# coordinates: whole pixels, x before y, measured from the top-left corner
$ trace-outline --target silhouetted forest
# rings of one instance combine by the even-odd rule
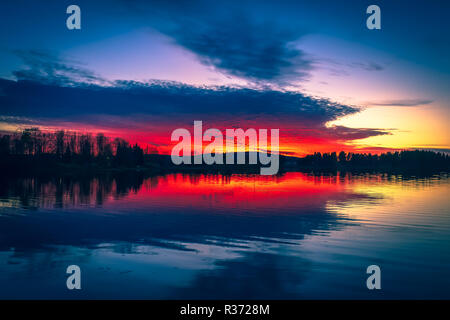
[[[111,139],[100,133],[95,136],[88,134],[80,134],[71,132],[59,131],[53,133],[43,132],[38,129],[32,128],[17,134],[7,135],[2,135],[0,139],[0,155],[3,164],[12,161],[17,161],[24,163],[32,161],[36,164],[43,164],[46,162],[84,165],[94,163],[106,167],[119,167],[121,166],[132,167],[143,165],[144,161],[144,150],[136,144],[132,146],[126,141],[120,138]]]
[[[324,168],[336,168],[341,170],[346,169],[382,169],[393,170],[398,169],[407,170],[409,169],[427,171],[433,170],[440,171],[449,171],[450,167],[450,157],[448,154],[431,151],[420,150],[389,152],[380,154],[362,153],[346,153],[342,151],[338,154],[336,152],[328,153],[314,153],[298,160],[297,165],[301,167]]]
[[[120,138],[111,139],[100,133],[96,135],[74,133],[65,131],[45,132],[32,128],[13,134],[4,134],[0,136],[0,165],[4,174],[15,174],[19,172],[38,171],[58,171],[111,170],[134,169],[156,171],[187,171],[245,172],[250,173],[258,171],[259,165],[187,165],[177,166],[173,165],[168,155],[149,154],[136,144],[132,145]],[[280,156],[280,171],[305,170],[326,170],[330,171],[361,170],[396,171],[441,171],[450,172],[450,158],[448,154],[430,151],[416,150],[412,151],[389,152],[378,155],[367,153],[316,153],[301,158],[286,156]]]

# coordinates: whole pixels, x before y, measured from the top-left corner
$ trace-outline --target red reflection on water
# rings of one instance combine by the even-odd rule
[[[349,178],[337,176],[315,176],[296,172],[292,172],[281,176],[239,175],[226,176],[220,175],[192,175],[174,174],[152,178],[145,180],[141,188],[135,193],[128,196],[127,201],[132,202],[134,206],[146,206],[150,205],[188,208],[192,207],[205,209],[210,208],[245,209],[263,211],[266,207],[272,211],[277,208],[282,209],[304,207],[310,206],[315,207],[322,205],[328,200],[345,200],[352,194],[347,187]]]

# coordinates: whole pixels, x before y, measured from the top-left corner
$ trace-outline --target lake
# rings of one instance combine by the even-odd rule
[[[122,174],[89,178],[58,177],[46,178],[1,178],[0,191],[0,298],[68,299],[363,299],[450,298],[450,178],[448,174],[420,177],[385,174],[312,174],[290,172],[279,176],[175,174],[147,177],[136,174]],[[81,270],[81,290],[68,290],[66,286],[66,267],[77,264]],[[381,270],[381,290],[368,290],[366,268],[377,264]]]

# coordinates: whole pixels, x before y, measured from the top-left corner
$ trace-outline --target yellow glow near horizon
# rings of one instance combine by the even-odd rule
[[[357,128],[375,128],[391,130],[392,134],[371,137],[355,141],[355,145],[380,147],[395,148],[413,148],[417,147],[434,148],[450,148],[450,133],[448,127],[448,121],[450,118],[450,110],[431,104],[431,105],[408,107],[397,107],[389,106],[369,107],[359,113],[345,117],[328,124],[331,125],[339,125]]]

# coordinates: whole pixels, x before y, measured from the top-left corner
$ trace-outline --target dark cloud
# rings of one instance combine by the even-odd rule
[[[262,82],[277,85],[287,85],[307,78],[315,61],[295,45],[295,41],[301,39],[307,32],[301,24],[291,21],[287,24],[286,15],[272,11],[260,3],[256,4],[248,2],[228,2],[220,3],[208,1],[180,1],[176,6],[163,2],[153,1],[151,4],[145,1],[133,1],[131,5],[136,13],[147,17],[149,26],[169,36],[179,45],[196,54],[201,62],[229,75],[240,77],[258,83]]]
[[[383,135],[390,134],[390,132],[386,130],[379,129],[365,128],[350,128],[342,126],[334,126],[327,129],[327,134],[337,140],[355,140],[367,138],[373,136]]]
[[[94,85],[77,87],[71,86],[61,86],[39,83],[32,81],[20,81],[0,80],[0,87],[5,94],[0,97],[1,115],[10,116],[41,117],[64,117],[94,114],[121,115],[137,114],[160,115],[184,115],[188,114],[208,116],[216,114],[223,114],[236,116],[243,115],[250,115],[254,118],[259,115],[269,115],[273,117],[287,116],[310,123],[324,123],[352,113],[359,112],[358,108],[335,103],[325,99],[317,99],[298,92],[285,92],[273,90],[268,91],[244,88],[218,87],[196,87],[174,82],[155,81],[146,83],[127,81],[117,81],[110,87]]]
[[[378,63],[374,62],[353,62],[355,63],[351,63],[350,66],[358,68],[361,68],[367,71],[381,71],[385,69],[386,68],[382,65]]]
[[[194,52],[201,57],[201,61],[206,64],[211,65],[229,74],[255,81],[262,81],[275,82],[283,84],[291,81],[304,79],[312,68],[312,61],[305,53],[294,46],[292,42],[298,39],[301,35],[295,32],[284,30],[275,24],[254,22],[238,15],[233,19],[219,21],[211,24],[203,24],[199,22],[191,22],[192,26],[183,32],[176,32],[172,35],[180,45]],[[182,23],[179,28],[184,29]]]
[[[361,69],[367,71],[381,71],[385,70],[385,65],[371,61],[361,62],[351,62],[351,63],[335,60],[337,59],[323,58],[316,58],[315,65],[319,66],[324,69],[328,71],[330,75],[340,77],[349,76],[351,69]]]
[[[107,81],[96,75],[91,71],[83,67],[76,62],[63,59],[47,51],[33,50],[17,50],[13,52],[22,60],[25,65],[24,69],[13,71],[13,75],[19,80],[28,80],[46,84],[69,86],[84,84],[105,84]]]
[[[433,102],[433,100],[425,99],[401,99],[397,100],[392,100],[376,101],[368,102],[364,103],[367,105],[374,106],[400,106],[409,107],[425,105],[429,104]]]

